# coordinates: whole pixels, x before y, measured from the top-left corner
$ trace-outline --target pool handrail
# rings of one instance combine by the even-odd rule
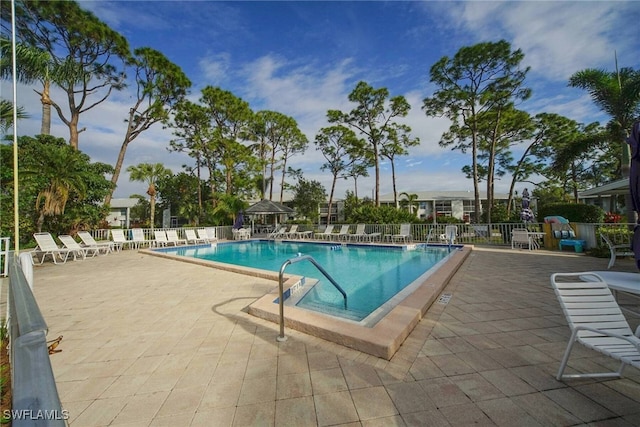
[[[279,274],[279,299],[280,329],[280,334],[277,338],[278,341],[286,341],[286,338],[284,334],[284,297],[283,282],[284,272],[287,266],[302,261],[307,260],[313,264],[336,288],[343,296],[345,311],[347,308],[347,294],[340,286],[326,271],[311,255],[300,255],[287,259],[281,266]]]

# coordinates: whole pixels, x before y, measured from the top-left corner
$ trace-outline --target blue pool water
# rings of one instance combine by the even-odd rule
[[[408,286],[429,272],[431,268],[449,256],[448,248],[431,247],[408,250],[398,247],[354,245],[342,245],[301,242],[279,242],[259,240],[222,243],[212,246],[165,248],[158,250],[166,253],[278,272],[285,260],[301,255],[311,255],[344,290],[348,297],[348,309],[344,310],[344,299],[337,289],[324,277],[312,263],[304,261],[289,265],[286,269],[286,274],[295,274],[319,280],[317,284],[309,289],[295,304],[300,307],[356,321],[360,321],[373,313]]]

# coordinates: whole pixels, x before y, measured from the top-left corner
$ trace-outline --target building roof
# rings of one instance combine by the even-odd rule
[[[127,208],[131,208],[135,206],[139,201],[139,199],[137,198],[114,198],[111,200],[110,207],[112,209]]]
[[[243,210],[245,214],[284,214],[293,213],[294,210],[282,204],[268,200],[264,199]]]
[[[606,196],[618,194],[626,194],[630,191],[629,186],[629,179],[623,179],[615,181],[596,187],[583,191],[578,193],[578,198],[593,198],[601,196]]]

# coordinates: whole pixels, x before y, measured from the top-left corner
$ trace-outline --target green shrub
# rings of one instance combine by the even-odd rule
[[[385,224],[412,223],[422,222],[413,214],[403,210],[399,210],[391,206],[384,206],[376,207],[367,203],[353,209],[346,222],[349,223]]]
[[[570,203],[555,203],[546,205],[538,209],[538,220],[541,221],[548,216],[561,216],[567,219],[571,222],[588,223],[601,223],[604,221],[605,211],[597,206],[593,205]]]

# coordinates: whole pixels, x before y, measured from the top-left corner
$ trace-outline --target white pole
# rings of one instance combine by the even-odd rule
[[[11,19],[12,35],[12,71],[13,93],[13,168],[14,190],[14,239],[15,255],[17,256],[19,252],[19,204],[18,171],[18,155],[17,132],[17,76],[16,53],[15,9],[15,0],[11,0],[11,7],[12,15]]]

